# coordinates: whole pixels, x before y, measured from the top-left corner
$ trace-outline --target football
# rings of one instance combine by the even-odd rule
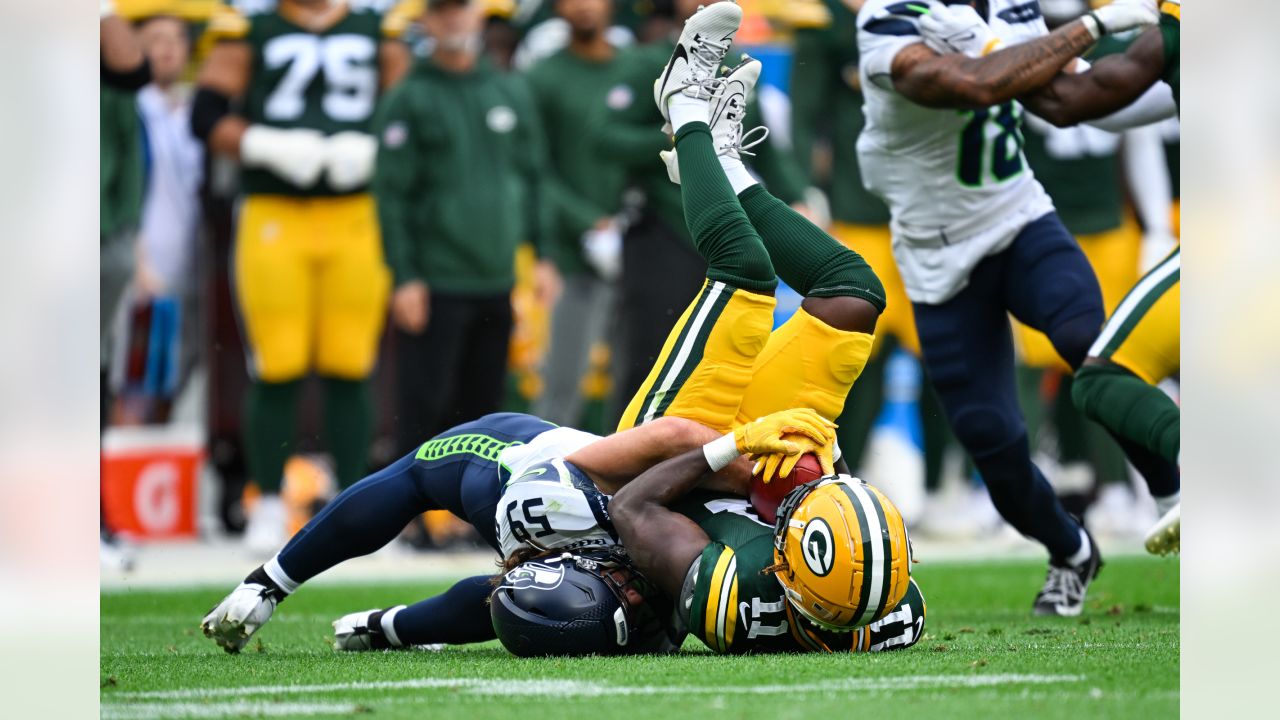
[[[812,452],[802,456],[789,476],[784,478],[774,477],[767,485],[762,478],[762,471],[752,476],[748,500],[762,519],[771,523],[775,521],[776,511],[783,498],[793,489],[799,485],[815,480],[823,476],[822,468],[816,456]]]

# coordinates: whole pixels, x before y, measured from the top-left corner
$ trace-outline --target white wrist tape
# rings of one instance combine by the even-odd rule
[[[1100,20],[1094,12],[1089,12],[1080,19],[1092,36],[1094,40],[1098,40],[1105,32],[1105,28]]]
[[[740,456],[733,433],[728,433],[722,437],[704,445],[703,449],[704,455],[712,471],[718,471],[729,465]]]

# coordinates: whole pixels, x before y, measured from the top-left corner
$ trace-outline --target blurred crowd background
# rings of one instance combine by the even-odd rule
[[[247,14],[273,12],[270,0],[115,0],[112,17],[125,20],[150,63],[150,82],[137,91],[102,87],[101,186],[103,536],[109,550],[125,542],[244,534],[256,515],[273,527],[258,535],[271,550],[331,495],[453,425],[499,410],[531,412],[556,423],[607,434],[656,357],[670,327],[701,284],[704,268],[684,229],[678,193],[656,155],[662,139],[648,89],[697,0],[352,0],[348,6],[379,12],[415,65],[402,81],[422,84],[409,109],[385,106],[396,90],[383,94],[371,132],[380,146],[371,186],[382,224],[383,276],[374,275],[377,343],[368,371],[334,377],[312,361],[289,395],[263,400],[284,383],[266,383],[254,345],[276,342],[247,331],[237,283],[236,234],[252,190],[234,159],[208,150],[192,128],[193,87],[217,41],[224,4]],[[747,13],[738,48],[765,62],[763,82],[751,112],[772,131],[751,165],[771,190],[868,259],[891,293],[875,356],[848,399],[838,439],[852,469],[891,495],[916,532],[948,537],[1001,533],[1001,523],[921,376],[914,326],[889,250],[888,212],[861,184],[854,147],[862,122],[855,37],[857,0],[739,0]],[[1058,130],[1027,116],[1022,132],[1028,160],[1097,270],[1109,312],[1145,268],[1171,247],[1178,232],[1178,122],[1117,134],[1081,127]],[[1021,394],[1039,464],[1068,503],[1097,533],[1138,538],[1154,519],[1154,509],[1113,441],[1074,410],[1069,375],[1043,336],[1019,328]],[[474,540],[465,524],[431,513],[405,530],[404,546],[422,549],[469,548]],[[321,321],[316,342],[345,357],[364,340]],[[1087,11],[1086,0],[1041,0],[1051,25]],[[512,103],[474,113],[471,106],[487,92],[509,93]],[[282,478],[253,477],[263,455],[280,457]],[[776,322],[784,322],[801,298],[781,287]],[[254,449],[269,433],[252,432],[268,420],[288,441]],[[430,147],[406,162],[399,151],[424,134]],[[317,244],[345,241],[333,226]],[[503,137],[500,144],[477,138],[480,128]],[[104,562],[128,563],[127,554],[104,554]]]

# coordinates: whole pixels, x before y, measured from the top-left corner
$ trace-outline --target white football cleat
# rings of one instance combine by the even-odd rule
[[[1149,553],[1157,555],[1180,554],[1180,503],[1165,513],[1146,535],[1145,546]]]
[[[287,510],[280,495],[263,495],[254,508],[245,530],[244,540],[246,548],[255,556],[266,557],[274,555],[286,542],[286,524]]]
[[[672,95],[681,92],[692,98],[709,99],[718,81],[718,69],[732,42],[742,20],[742,9],[735,2],[726,0],[707,6],[701,6],[687,21],[664,71],[654,84],[654,100],[666,123],[666,129],[669,133],[670,123],[668,101]]]
[[[744,134],[742,129],[747,109],[747,103],[762,70],[762,63],[744,54],[741,63],[730,71],[711,98],[709,122],[716,154],[741,159],[741,154],[754,155],[749,149],[761,144],[769,135],[768,127],[760,126]]]
[[[271,589],[258,583],[242,583],[208,613],[201,622],[201,628],[205,636],[211,638],[228,653],[238,653],[248,642],[252,635],[270,619],[277,605],[277,599]]]
[[[402,605],[386,611],[374,609],[348,614],[332,622],[334,630],[333,649],[341,651],[365,651],[398,647],[398,643],[393,643],[392,638],[384,630],[383,618],[406,607]]]
[[[744,134],[742,128],[748,101],[761,72],[762,64],[744,54],[741,63],[730,71],[717,86],[710,100],[709,123],[716,154],[741,159],[742,154],[755,155],[749,150],[766,140],[770,132],[767,127],[757,127]],[[660,156],[667,169],[669,178],[674,184],[681,184],[677,151],[673,149],[661,151]]]

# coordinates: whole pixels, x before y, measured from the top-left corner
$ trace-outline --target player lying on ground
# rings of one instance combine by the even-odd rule
[[[711,149],[712,133],[705,123],[693,142],[705,148],[684,170],[686,212],[697,243],[709,265],[707,285],[675,326],[648,380],[633,401],[620,428],[665,417],[693,419],[704,425],[701,435],[676,428],[677,441],[700,444],[734,428],[736,419],[761,417],[775,409],[813,405],[825,418],[835,417],[870,352],[875,321],[884,302],[880,284],[866,263],[754,184],[737,155],[741,126],[741,95],[725,94],[724,122],[717,125],[716,142],[726,149],[718,164]],[[522,478],[539,460],[558,459],[552,475],[584,489],[581,510],[601,503],[592,493],[606,493],[660,459],[657,441],[635,439],[628,431],[590,445],[591,436],[564,428],[535,441],[550,425],[520,415],[522,427],[461,426],[339,496],[264,567],[257,570],[204,620],[205,631],[230,651],[238,649],[269,616],[276,603],[305,580],[342,561],[385,545],[419,511],[443,507],[472,522],[491,545],[498,548],[493,512],[516,539],[527,525],[540,528],[531,542],[544,546],[559,533],[551,518],[524,504],[540,495],[497,499],[508,478]],[[395,645],[478,641],[494,637],[486,612],[487,577],[463,581],[441,597],[365,619]],[[770,335],[775,279],[771,254],[782,277],[807,296],[802,311]],[[722,2],[735,17],[714,35],[715,53],[699,45],[704,83],[709,83],[736,29],[741,9]],[[607,530],[580,528],[574,541],[611,541]],[[726,174],[742,187],[737,199],[725,179]],[[534,484],[518,481],[506,489],[509,494]]]
[[[908,594],[910,556],[906,528],[899,513],[882,494],[847,476],[796,488],[779,508],[777,542],[770,526],[711,502],[685,504],[682,514],[671,509],[706,476],[734,458],[727,441],[720,440],[655,466],[619,491],[610,506],[617,532],[643,574],[676,602],[676,625],[696,635],[715,652],[854,649],[871,634],[848,632],[889,615]],[[725,2],[701,11],[691,20],[655,89],[655,101],[675,133],[675,150],[663,155],[673,181],[680,182],[688,216],[749,238],[756,230],[736,205],[746,206],[756,186],[741,166],[743,100],[759,78],[760,62],[747,59],[722,80],[715,75],[726,48],[740,12]],[[913,611],[909,602],[899,610],[904,625],[897,641],[885,640],[881,647],[913,643],[923,620],[923,602],[915,592],[918,607]],[[709,23],[713,17],[733,26],[729,32],[691,27],[699,18]],[[857,299],[866,306],[869,334],[881,308]]]
[[[1107,322],[1075,376],[1072,397],[1085,414],[1119,436],[1144,447],[1174,464],[1179,461],[1180,409],[1156,384],[1180,370],[1180,251],[1176,249],[1135,285]],[[1103,58],[1091,67],[1079,60],[1080,71],[1059,73],[1018,97],[1030,111],[1061,127],[1087,122],[1116,131],[1156,122],[1177,114],[1180,91],[1180,0],[1161,1],[1158,25],[1146,28],[1125,52]],[[962,6],[935,11],[921,28],[927,45],[976,57],[1002,42],[971,8]],[[1160,555],[1180,549],[1180,506],[1178,493],[1162,498],[1163,516],[1147,535],[1147,548]],[[963,43],[949,43],[955,37],[969,38]]]
[[[730,460],[734,450],[725,438],[682,457],[689,464],[676,468],[667,463],[643,475],[647,487],[620,490],[623,505],[610,511],[621,537],[643,549],[638,557],[647,578],[676,601],[676,630],[692,632],[717,652],[891,649],[908,646],[918,639],[924,612],[923,599],[908,577],[909,561],[906,532],[896,508],[877,492],[847,477],[815,491],[803,487],[790,497],[791,521],[804,527],[774,558],[772,525],[761,522],[744,500],[719,496],[678,499],[703,473]],[[755,302],[764,290],[751,290],[752,270],[738,260],[762,242],[773,261],[797,262],[797,258],[779,248],[779,236],[804,240],[810,257],[839,245],[805,220],[789,216],[761,224],[751,202],[763,192],[741,169],[742,107],[759,74],[760,63],[747,60],[723,80],[715,72],[737,24],[737,7],[723,2],[696,14],[687,24],[674,57],[656,88],[656,101],[677,129],[676,152],[663,154],[673,180],[681,182],[685,208],[697,245],[709,262],[709,275],[730,278],[722,283],[739,303],[737,316],[721,315],[711,333],[739,334],[754,326]],[[521,587],[517,598],[500,588],[494,596],[493,624],[506,645],[522,632],[556,626],[562,646],[570,617],[540,619],[519,610],[545,609],[556,590],[539,593]],[[696,385],[705,370],[732,367],[731,348],[750,345],[732,341],[698,348],[705,358],[676,391],[677,400],[699,396],[702,410],[734,403]],[[879,284],[852,252],[827,256],[849,262],[836,284],[848,289],[844,301],[873,319],[880,310],[868,297],[879,297]],[[783,328],[771,335],[741,402],[746,405],[754,393],[777,389],[758,383],[761,369],[786,356],[768,352],[787,337]],[[848,358],[812,345],[804,355],[811,367]],[[554,576],[537,561],[516,568],[522,582],[539,571]],[[704,386],[722,392],[733,388],[722,375]],[[734,237],[732,253],[714,246],[716,237]],[[688,336],[681,323],[672,332],[669,349]],[[537,490],[532,484],[512,484],[508,495]],[[793,267],[779,263],[779,274],[792,283]],[[805,548],[820,547],[810,564],[801,559]],[[673,489],[668,483],[677,470],[685,484]],[[625,533],[617,525],[619,512],[628,519]],[[584,632],[584,644],[604,633]],[[708,423],[724,422],[704,413]]]

